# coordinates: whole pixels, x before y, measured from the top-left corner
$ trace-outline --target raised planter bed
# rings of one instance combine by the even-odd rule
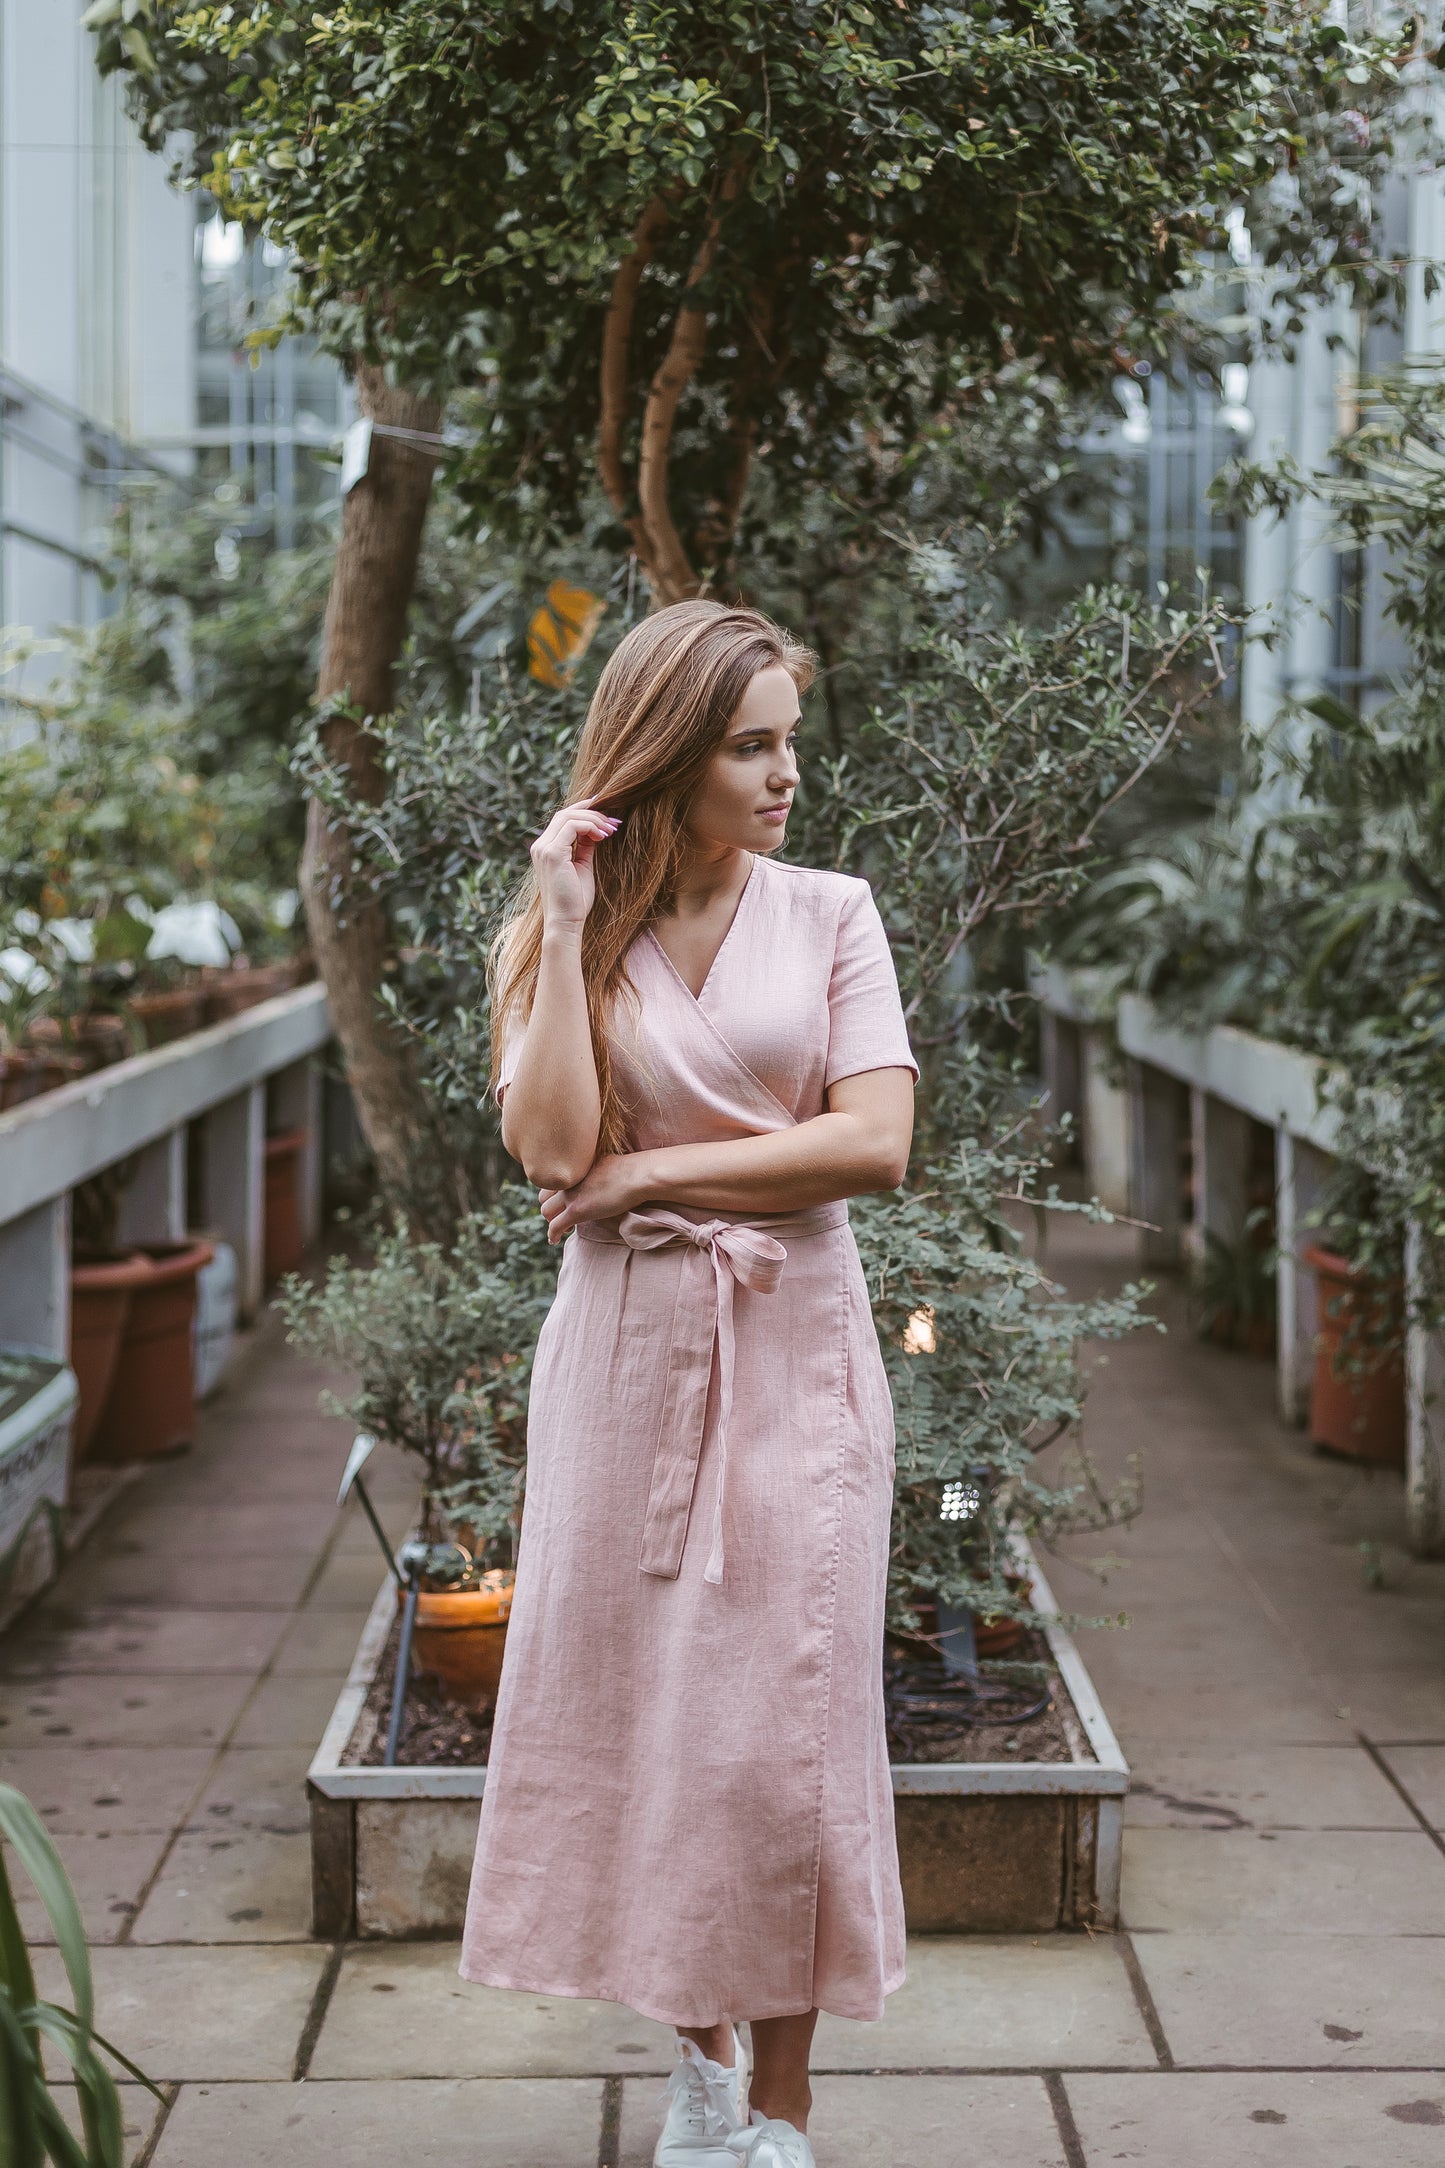
[[[892,1780],[908,1926],[915,1932],[1032,1932],[1113,1925],[1117,1916],[1120,1844],[1128,1770],[1075,1644],[1059,1624],[1047,1583],[1030,1557],[1034,1605],[1053,1668],[1053,1696],[1069,1758],[894,1764]],[[483,1765],[378,1767],[362,1761],[373,1727],[374,1687],[396,1616],[395,1588],[389,1580],[378,1593],[352,1668],[307,1777],[311,1811],[314,1933],[322,1937],[456,1937],[461,1929],[486,1769]]]

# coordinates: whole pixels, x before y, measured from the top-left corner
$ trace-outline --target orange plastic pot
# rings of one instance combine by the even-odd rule
[[[1310,1439],[1324,1451],[1375,1465],[1403,1470],[1406,1458],[1406,1405],[1399,1286],[1363,1276],[1347,1257],[1314,1245],[1302,1252],[1302,1262],[1315,1274],[1319,1295],[1319,1323],[1309,1419]]]
[[[501,1676],[514,1579],[511,1571],[495,1570],[483,1574],[479,1588],[454,1591],[423,1592],[419,1598],[413,1650],[414,1669],[436,1675],[448,1697],[468,1708],[480,1709],[495,1700]]]
[[[305,1255],[300,1193],[300,1161],[309,1137],[303,1128],[268,1137],[265,1144],[264,1200],[264,1272],[269,1283],[299,1269]]]
[[[193,1330],[197,1273],[215,1254],[210,1242],[192,1241],[174,1245],[147,1245],[139,1255],[146,1269],[133,1285],[110,1393],[92,1443],[92,1458],[108,1462],[124,1462],[163,1456],[192,1443],[195,1425]]]
[[[111,1391],[134,1288],[150,1276],[150,1260],[139,1254],[115,1260],[71,1266],[69,1360],[78,1380],[79,1396],[74,1422],[74,1451],[77,1462],[87,1456]]]

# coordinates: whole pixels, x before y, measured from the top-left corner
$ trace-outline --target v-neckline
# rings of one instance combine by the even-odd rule
[[[712,959],[699,989],[695,994],[650,924],[646,931],[668,969],[690,1001],[700,1007],[741,916],[747,899],[754,885],[760,858],[759,854],[753,853],[748,874],[739,892],[732,916]]]

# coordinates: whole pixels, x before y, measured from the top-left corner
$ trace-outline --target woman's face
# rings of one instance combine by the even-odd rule
[[[686,831],[702,847],[746,850],[766,854],[780,847],[799,774],[795,753],[795,736],[800,717],[799,693],[791,675],[780,663],[755,674],[695,793],[687,813]]]

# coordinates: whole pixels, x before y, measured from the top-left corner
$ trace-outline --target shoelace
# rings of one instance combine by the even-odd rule
[[[800,2168],[811,2167],[811,2154],[805,2137],[787,2122],[770,2119],[762,2123],[734,2131],[724,2142],[728,2149],[737,2153],[747,2168]]]
[[[733,2131],[736,2108],[731,2085],[732,2071],[717,2077],[711,2076],[695,2044],[689,2043],[661,2096],[666,2106],[679,2094],[686,2096],[686,2111],[690,2128],[696,2134],[722,2137]]]

